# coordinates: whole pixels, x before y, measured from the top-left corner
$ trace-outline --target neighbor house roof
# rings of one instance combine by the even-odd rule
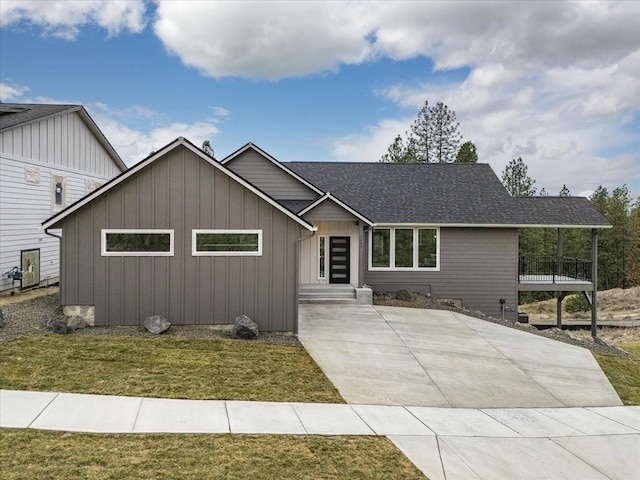
[[[324,191],[329,192],[376,224],[425,224],[459,226],[543,226],[597,228],[609,226],[608,222],[591,204],[588,200],[575,197],[539,197],[515,198],[508,193],[488,164],[374,163],[319,162],[291,162],[285,164],[289,169]]]
[[[0,131],[18,127],[65,113],[77,112],[100,143],[111,156],[123,172],[127,167],[121,158],[82,105],[42,104],[30,104],[2,103],[0,106]]]
[[[54,228],[58,228],[58,224],[65,218],[83,207],[132,176],[172,150],[180,146],[186,147],[215,168],[222,171],[231,178],[267,202],[306,229],[314,232],[317,228],[286,208],[268,195],[236,174],[220,163],[210,157],[199,148],[183,137],[180,137],[169,144],[149,156],[103,185],[96,190],[82,198],[76,202],[48,219],[42,223],[42,228],[47,229]]]

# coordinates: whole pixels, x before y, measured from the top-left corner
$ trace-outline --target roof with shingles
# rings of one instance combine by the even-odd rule
[[[408,224],[514,226],[564,226],[605,227],[610,225],[587,199],[578,197],[511,197],[489,165],[485,164],[443,164],[421,163],[404,164],[386,163],[303,162],[284,163],[288,168],[322,190],[330,193],[377,224]]]
[[[8,104],[2,103],[0,106],[0,130],[2,130],[18,126],[22,124],[28,123],[67,111],[81,109],[80,105],[39,104]]]

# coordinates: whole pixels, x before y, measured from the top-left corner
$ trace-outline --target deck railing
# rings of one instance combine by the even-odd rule
[[[592,261],[566,257],[544,256],[531,256],[527,255],[520,257],[519,266],[519,275],[520,281],[539,281],[552,283],[563,282],[581,281],[592,282]]]

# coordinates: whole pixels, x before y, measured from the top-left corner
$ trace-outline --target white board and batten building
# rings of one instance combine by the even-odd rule
[[[26,288],[59,282],[59,239],[46,234],[40,227],[43,221],[126,170],[125,164],[82,105],[18,104],[0,103],[0,293],[10,291],[14,286],[13,280],[6,273],[17,266],[23,273],[22,282],[15,282],[16,288]]]

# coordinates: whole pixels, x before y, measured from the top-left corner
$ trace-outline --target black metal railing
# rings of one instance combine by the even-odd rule
[[[544,256],[531,256],[527,255],[520,257],[519,266],[519,275],[520,281],[536,281],[554,283],[560,282],[583,281],[592,282],[592,261],[566,257]]]

